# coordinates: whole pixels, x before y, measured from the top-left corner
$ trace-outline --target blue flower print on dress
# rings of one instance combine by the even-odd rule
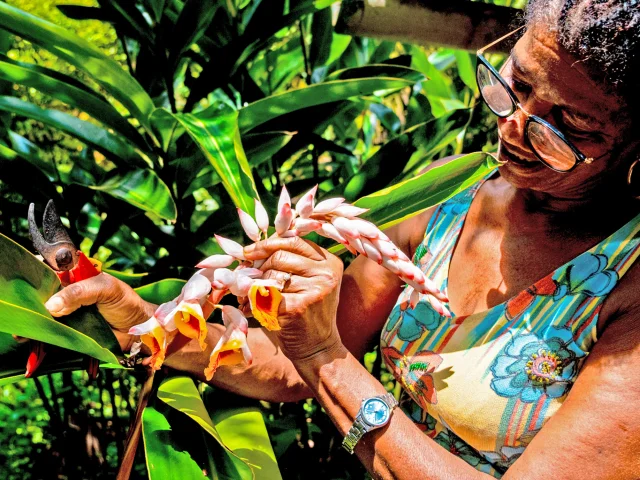
[[[397,331],[398,338],[404,341],[414,341],[421,337],[425,330],[433,331],[437,328],[445,317],[440,314],[426,301],[420,300],[414,309],[411,309],[408,301],[401,302],[396,305],[391,313],[386,327],[387,331],[392,331],[400,321],[400,326]]]
[[[519,397],[522,402],[529,403],[536,402],[541,396],[546,394],[550,398],[558,398],[564,396],[570,389],[578,373],[580,360],[586,355],[575,342],[570,329],[559,329],[550,327],[545,339],[531,332],[519,333],[509,341],[490,367],[493,377],[490,387],[499,395],[505,397]]]
[[[608,259],[606,255],[587,252],[575,259],[564,268],[559,271],[555,280],[558,282],[559,286],[554,296],[558,299],[566,295],[573,295],[582,294],[593,297],[598,297],[606,295],[614,288],[618,281],[618,275],[616,271],[607,269]]]

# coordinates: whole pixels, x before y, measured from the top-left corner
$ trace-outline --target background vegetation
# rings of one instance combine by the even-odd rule
[[[188,279],[196,262],[219,248],[211,239],[214,232],[242,241],[235,205],[253,210],[248,200],[257,195],[273,210],[282,183],[295,195],[319,182],[321,196],[343,195],[350,201],[412,177],[435,159],[462,152],[492,151],[496,142],[494,120],[480,102],[475,84],[475,58],[469,52],[338,35],[332,28],[337,10],[330,0],[75,0],[69,7],[52,0],[11,0],[6,3],[64,28],[98,48],[113,63],[95,63],[89,47],[55,51],[53,38],[0,10],[0,233],[31,250],[26,219],[28,203],[35,202],[39,209],[52,197],[79,247],[136,288],[170,277]],[[0,479],[65,478],[113,478],[123,455],[124,441],[145,373],[103,368],[96,381],[88,378],[78,357],[67,358],[65,351],[49,353],[43,372],[55,372],[30,380],[18,380],[26,355],[2,329],[0,353]],[[334,427],[315,401],[279,405],[244,401],[199,385],[204,405],[216,404],[209,413],[227,404],[262,413],[283,478],[363,478],[365,474],[358,461],[341,451]],[[149,420],[168,421],[176,434],[189,435],[198,419],[172,421],[177,413],[160,400],[152,400]],[[364,361],[390,390],[399,390],[374,351]],[[183,449],[202,467],[212,454],[174,443],[176,451]],[[164,302],[177,285],[162,283],[148,298]],[[132,478],[151,476],[140,447]],[[192,388],[170,379],[165,388]],[[497,66],[504,56],[492,55]]]

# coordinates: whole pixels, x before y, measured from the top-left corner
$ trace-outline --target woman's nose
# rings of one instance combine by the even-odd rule
[[[500,138],[506,142],[525,151],[529,151],[529,148],[526,144],[524,136],[527,117],[525,113],[519,108],[511,115],[503,118],[498,118],[498,129],[500,134]]]

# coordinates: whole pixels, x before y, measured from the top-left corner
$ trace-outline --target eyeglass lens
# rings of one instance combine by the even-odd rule
[[[553,169],[560,171],[568,171],[576,164],[576,155],[566,142],[547,126],[535,120],[530,120],[526,132],[531,146],[541,160]],[[503,118],[509,116],[515,112],[516,106],[506,89],[494,74],[483,64],[479,62],[477,70],[477,81],[480,92],[487,106],[497,115]]]

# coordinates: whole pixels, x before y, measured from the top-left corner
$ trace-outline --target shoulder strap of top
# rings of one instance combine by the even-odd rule
[[[455,245],[467,213],[477,192],[489,175],[465,190],[439,205],[437,207],[429,221],[422,243],[416,250],[414,257],[414,263],[420,265],[424,273],[430,278],[436,278],[438,272],[442,269],[448,270],[449,258]]]

